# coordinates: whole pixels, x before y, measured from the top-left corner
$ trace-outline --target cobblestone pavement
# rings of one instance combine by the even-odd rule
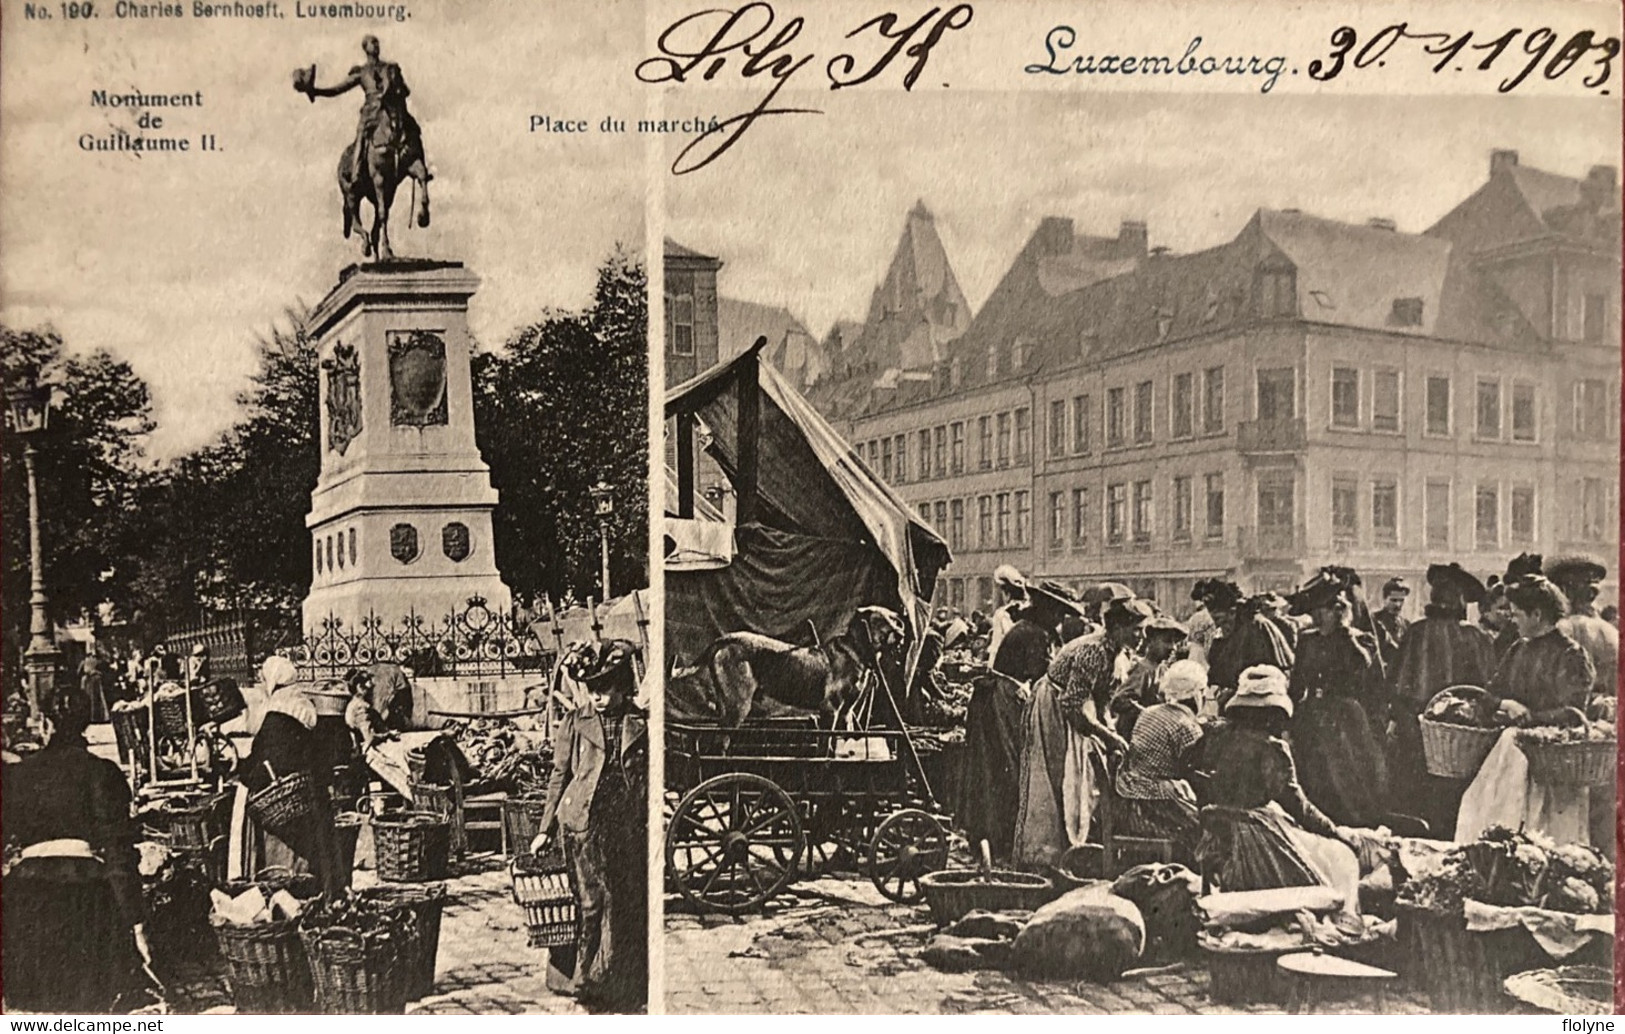
[[[1111,984],[1026,981],[993,970],[954,975],[931,968],[919,956],[933,927],[923,906],[897,905],[881,897],[868,882],[828,877],[794,886],[759,916],[685,915],[686,903],[672,896],[667,899],[665,958],[666,1011],[673,1013],[751,1013],[1105,1014],[1116,1013],[1187,1014],[1281,1013],[1283,1005],[1218,1006],[1210,1001],[1208,974],[1200,962],[1131,973]],[[1390,992],[1384,1004],[1386,1013],[1427,1013],[1426,1001],[1410,993]],[[1360,1014],[1378,1011],[1375,995],[1361,999],[1322,1003],[1319,1012]]]
[[[508,874],[498,858],[487,856],[473,859],[448,881],[448,901],[443,913],[433,995],[408,1005],[407,1013],[427,1015],[587,1014],[573,999],[552,994],[546,986],[547,950],[527,947],[523,915],[511,897]],[[177,982],[172,987],[171,1009],[178,1013],[228,1013],[234,1011],[221,960],[214,957],[179,967]],[[354,884],[359,888],[377,882],[371,872],[358,872]]]

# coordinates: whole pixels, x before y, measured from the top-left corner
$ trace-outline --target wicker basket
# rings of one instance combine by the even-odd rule
[[[245,700],[236,681],[229,678],[219,678],[192,688],[194,719],[200,723],[222,724],[246,712]]]
[[[272,771],[273,779],[266,787],[250,795],[247,804],[249,810],[261,826],[278,836],[296,826],[314,812],[316,805],[316,788],[313,778],[306,772],[295,772],[279,777]]]
[[[946,926],[974,910],[1033,910],[1050,900],[1055,887],[1051,879],[1033,874],[1003,870],[984,871],[959,869],[934,872],[921,876],[919,882],[932,916],[939,925]]]
[[[235,925],[213,914],[210,919],[220,954],[227,964],[227,978],[239,1013],[307,1013],[313,1005],[312,978],[304,946],[299,936],[296,920],[274,920],[250,926]],[[308,875],[296,875],[280,866],[263,869],[258,880],[227,883],[222,890],[234,897],[257,885],[268,896],[285,889],[295,897],[308,902],[319,896],[316,879]]]
[[[1524,928],[1477,932],[1468,931],[1462,915],[1441,915],[1413,908],[1399,906],[1398,934],[1408,981],[1429,995],[1435,1013],[1506,1013],[1513,1005],[1504,993],[1504,980],[1514,973],[1551,966],[1552,960]]]
[[[220,797],[214,796],[203,800],[172,805],[166,809],[170,847],[184,851],[207,851],[220,833],[217,816],[221,803]]]
[[[1500,737],[1502,729],[1462,726],[1435,721],[1425,717],[1418,718],[1427,771],[1432,776],[1455,779],[1470,779],[1476,776],[1484,761]]]
[[[1291,989],[1286,978],[1277,965],[1280,958],[1287,954],[1307,950],[1306,946],[1264,949],[1221,948],[1203,946],[1203,952],[1209,974],[1209,996],[1214,1003],[1233,1005],[1268,1003],[1285,1003],[1289,998]]]
[[[1565,966],[1560,968],[1523,972],[1507,978],[1503,985],[1508,995],[1543,1013],[1562,1015],[1611,1015],[1614,1010],[1612,970],[1599,966]]]
[[[380,880],[392,882],[423,882],[447,878],[450,828],[444,820],[420,813],[408,813],[404,815],[376,818],[373,822],[377,874]]]
[[[1529,777],[1537,782],[1548,785],[1586,787],[1614,783],[1618,753],[1617,740],[1580,740],[1556,743],[1528,741],[1520,736],[1518,743],[1528,762]]]
[[[450,830],[449,850],[452,857],[461,858],[467,853],[467,837],[461,788],[453,785],[413,782],[411,786],[414,811],[436,817],[446,822]]]
[[[387,909],[408,909],[415,915],[418,926],[416,950],[407,962],[407,1000],[420,999],[433,993],[442,916],[446,897],[445,883],[436,882],[412,886],[380,886],[361,891],[358,896],[363,900],[377,903]]]
[[[510,858],[517,858],[528,854],[530,845],[541,831],[541,821],[545,811],[546,803],[545,797],[533,795],[516,795],[505,798],[502,803],[502,819]]]
[[[363,931],[340,926],[299,931],[309,963],[314,990],[315,1012],[326,1014],[403,1014],[409,997],[410,974],[420,934],[416,917],[411,908],[390,912],[388,921],[376,929]]]
[[[278,920],[247,926],[233,924],[218,916],[210,917],[220,955],[227,965],[227,978],[237,1010],[241,1013],[309,1013],[313,1003],[312,976],[305,949],[298,933],[296,920]]]
[[[571,874],[561,849],[555,849],[514,860],[510,865],[513,898],[525,913],[529,942],[530,947],[546,948],[566,946],[577,942],[579,915]]]

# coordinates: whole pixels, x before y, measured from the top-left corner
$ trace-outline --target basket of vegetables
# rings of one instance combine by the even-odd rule
[[[1480,687],[1460,685],[1447,688],[1434,696],[1418,719],[1427,771],[1431,775],[1444,778],[1469,779],[1475,776],[1502,733],[1496,719],[1498,700]]]
[[[1447,1013],[1505,1011],[1507,1004],[1502,984],[1509,975],[1552,964],[1544,948],[1522,926],[1483,930],[1469,929],[1467,903],[1579,915],[1602,915],[1612,911],[1613,865],[1589,845],[1556,845],[1537,835],[1492,826],[1478,841],[1451,850],[1434,870],[1402,884],[1398,897],[1400,945],[1408,960],[1404,969],[1412,981],[1431,995],[1433,1008]]]
[[[299,918],[299,935],[307,956],[314,990],[315,1012],[330,1014],[402,1014],[411,995],[421,935],[418,916],[413,908],[349,896],[308,909]]]
[[[228,982],[239,1013],[309,1013],[313,1002],[311,970],[297,927],[299,916],[317,900],[312,880],[267,872],[260,881],[233,884],[211,893],[212,909],[209,918],[220,954],[226,963]]]
[[[1517,744],[1527,758],[1530,778],[1543,784],[1582,787],[1613,784],[1617,759],[1617,737],[1614,723],[1610,721],[1588,721],[1578,709],[1570,709],[1575,721],[1569,725],[1523,729],[1517,733]]]

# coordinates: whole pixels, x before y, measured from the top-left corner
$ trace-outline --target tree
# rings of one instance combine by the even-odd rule
[[[0,374],[8,391],[32,376],[54,387],[50,428],[36,453],[44,573],[53,621],[96,615],[102,604],[122,605],[128,601],[131,571],[120,562],[119,544],[136,511],[135,502],[142,483],[143,439],[153,429],[149,388],[127,363],[102,350],[71,356],[54,329],[18,330],[0,325]],[[15,650],[28,637],[30,571],[21,559],[29,556],[29,524],[23,441],[9,433],[4,439],[0,471],[0,533],[8,562],[0,589],[0,613],[4,620],[7,670],[14,670]]]
[[[619,593],[648,584],[647,277],[640,261],[619,247],[600,267],[593,303],[582,313],[547,311],[541,320],[514,333],[502,352],[477,352],[474,359],[476,437],[501,496],[495,527],[497,558],[509,585],[519,592],[598,597],[599,545],[591,489],[600,478],[612,486],[615,510],[610,526],[612,587]]]

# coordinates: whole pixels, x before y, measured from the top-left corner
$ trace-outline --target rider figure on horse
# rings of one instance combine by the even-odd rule
[[[348,152],[349,164],[346,171],[352,182],[366,179],[368,147],[377,141],[378,130],[384,125],[397,142],[400,172],[418,183],[422,191],[417,216],[418,226],[428,225],[428,203],[427,184],[432,178],[425,161],[420,126],[407,109],[406,100],[411,95],[398,64],[381,60],[379,40],[370,34],[361,41],[366,62],[351,68],[343,80],[331,87],[316,86],[314,67],[295,76],[295,88],[306,95],[312,103],[318,97],[338,96],[358,87],[363,91],[364,100],[360,113],[355,144]]]

